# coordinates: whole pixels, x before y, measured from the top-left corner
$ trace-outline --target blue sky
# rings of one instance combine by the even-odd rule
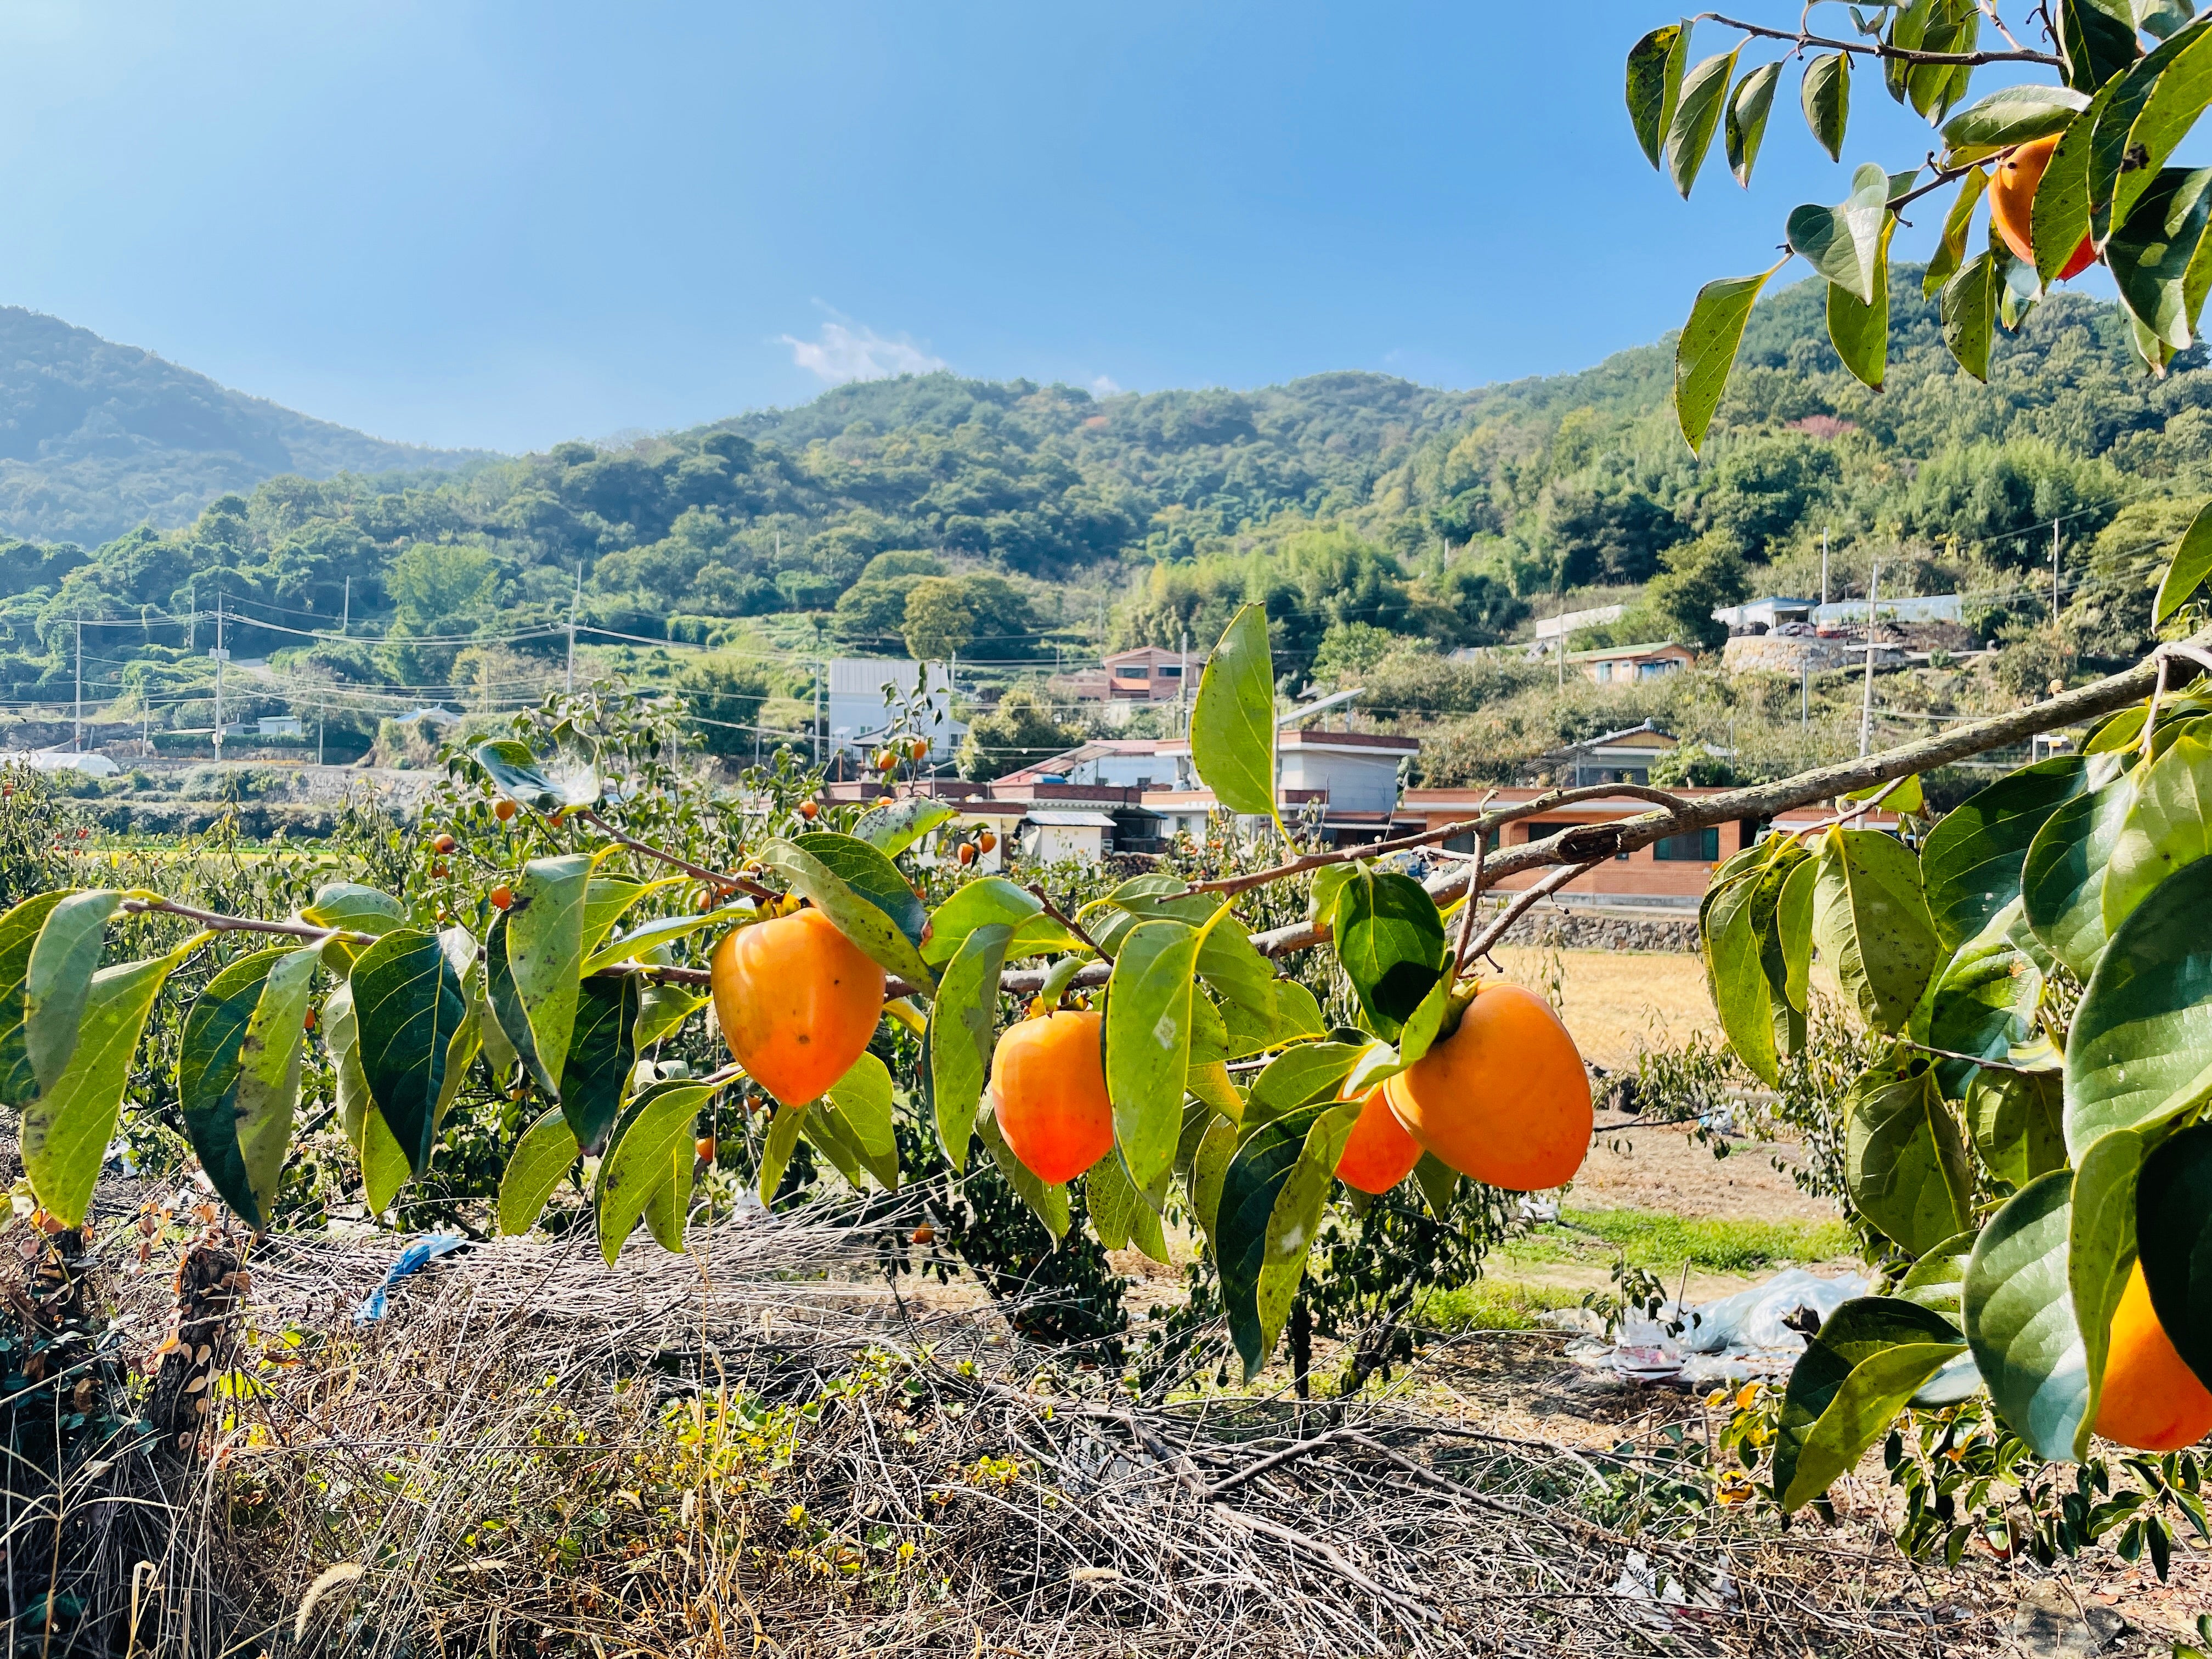
[[[1752,191],[1738,190],[1717,151],[1687,205],[1646,166],[1621,108],[1622,58],[1641,32],[1673,15],[1651,3],[1115,3],[511,4],[463,0],[173,6],[18,0],[0,18],[0,301],[48,312],[287,404],[392,439],[518,450],[630,428],[662,429],[809,397],[839,376],[918,366],[1128,389],[1262,385],[1321,370],[1364,368],[1453,387],[1583,367],[1679,324],[1703,279],[1763,268],[1794,202],[1840,200],[1851,163],[1909,164],[1929,148],[1929,130],[1862,77],[1844,167],[1831,165],[1805,131],[1787,72]],[[1743,0],[1755,17],[1795,21],[1797,5]],[[1916,258],[1935,230],[1923,222],[1895,251]]]

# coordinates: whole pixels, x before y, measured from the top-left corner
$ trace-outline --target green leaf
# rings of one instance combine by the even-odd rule
[[[1818,860],[1808,856],[1798,859],[1788,871],[1775,908],[1773,927],[1778,939],[1784,968],[1782,987],[1785,1006],[1801,1016],[1808,1012],[1814,899],[1818,872]],[[1773,981],[1771,965],[1768,978],[1771,991]]]
[[[42,928],[52,911],[70,894],[61,890],[36,895],[10,908],[0,919],[0,1103],[20,1109],[36,1097],[40,1085],[29,1058],[27,1043],[27,976],[30,958]]]
[[[1702,933],[1708,987],[1724,1032],[1735,1053],[1754,1073],[1774,1086],[1779,1079],[1772,994],[1753,914],[1763,875],[1757,872],[1731,880],[1712,896]]]
[[[1228,1168],[1236,1155],[1242,1136],[1239,1124],[1227,1118],[1211,1115],[1194,1156],[1188,1186],[1193,1216],[1219,1255],[1217,1234],[1218,1205]]]
[[[2041,1458],[2054,1462],[2072,1460],[2078,1437],[2090,1419],[2087,1358],[2075,1319],[2068,1278],[2068,1244],[2071,1217],[2072,1171],[2059,1170],[2030,1182],[2003,1206],[1983,1229],[1969,1265],[1964,1291],[1965,1328],[1977,1364],[2003,1421]]]
[[[1005,877],[984,876],[965,884],[952,893],[931,917],[929,935],[920,952],[931,967],[941,967],[951,960],[973,929],[988,924],[1004,924],[1011,931],[1042,914],[1042,902]]]
[[[2186,729],[2146,769],[2138,768],[2134,779],[2134,797],[2112,847],[2100,896],[2102,921],[2108,933],[2115,931],[2163,883],[2177,871],[2212,854],[2212,742],[2194,726]]]
[[[641,882],[623,878],[592,876],[586,887],[581,931],[581,951],[586,958],[599,951],[621,916],[649,892],[679,883],[681,877],[651,882]]]
[[[1961,1318],[1964,1279],[1977,1234],[1964,1231],[1935,1247],[1915,1262],[1897,1286],[1896,1296],[1933,1310],[1954,1323]]]
[[[2182,1358],[2208,1388],[2212,1388],[2212,1125],[2198,1124],[2172,1135],[2148,1157],[2138,1181],[2136,1219],[2142,1265],[2155,1314]]]
[[[1986,383],[1994,333],[1999,287],[1994,255],[1985,252],[1964,266],[1942,286],[1938,311],[1946,346],[1963,370],[1975,379]]]
[[[2147,331],[2175,351],[2187,349],[2192,343],[2185,283],[2212,210],[2212,169],[2166,168],[2160,171],[2105,246],[2105,254],[2124,306]]]
[[[2014,771],[1978,793],[1948,813],[1927,837],[1920,854],[1928,908],[1944,949],[1954,951],[1978,933],[2021,893],[2021,874],[2027,851],[2036,834],[2061,804],[2086,788],[2085,763],[2079,756],[2063,756]]]
[[[641,986],[635,975],[596,976],[581,982],[559,1104],[574,1138],[586,1152],[600,1152],[619,1113],[638,1058],[635,1036],[640,1010]]]
[[[801,1133],[809,1107],[794,1108],[778,1102],[763,1141],[763,1152],[758,1172],[757,1193],[764,1207],[771,1207]]]
[[[1863,384],[1881,391],[1885,373],[1889,307],[1889,285],[1887,258],[1888,244],[1898,220],[1892,215],[1886,216],[1876,245],[1872,283],[1875,295],[1873,304],[1866,304],[1832,282],[1826,291],[1826,316],[1831,341],[1845,366]]]
[[[1346,1144],[1363,1107],[1357,1100],[1337,1103],[1316,1116],[1307,1133],[1299,1157],[1271,1209],[1265,1237],[1264,1260],[1266,1267],[1303,1266],[1319,1230]]]
[[[1724,146],[1730,170],[1741,185],[1747,188],[1762,142],[1782,65],[1779,60],[1759,66],[1745,74],[1728,103],[1724,125]]]
[[[2102,899],[2108,866],[2136,797],[2134,777],[2124,774],[2098,788],[2069,798],[2050,817],[2033,838],[2022,867],[2021,897],[2026,918],[2044,945],[2078,978],[2086,981],[2093,973],[2107,940]]]
[[[1334,917],[1337,898],[1345,883],[1350,880],[1360,865],[1356,861],[1322,867],[1315,872],[1310,893],[1307,914],[1309,921],[1323,921]]]
[[[1922,1385],[1964,1347],[1948,1322],[1924,1306],[1899,1297],[1875,1297],[1846,1301],[1827,1318],[1793,1369],[1785,1390],[1773,1454],[1772,1473],[1776,1498],[1787,1511],[1818,1498],[1837,1479],[1852,1469]]]
[[[993,1113],[984,1113],[977,1119],[976,1132],[983,1140],[1002,1176],[1043,1224],[1057,1243],[1066,1237],[1070,1224],[1071,1213],[1067,1188],[1065,1183],[1045,1184],[1023,1164],[1006,1140]]]
[[[1688,198],[1721,118],[1738,53],[1734,51],[1706,59],[1685,74],[1664,141],[1663,156],[1668,174],[1682,197]]]
[[[2126,0],[2060,0],[2057,10],[2059,46],[2066,64],[2067,85],[2081,92],[2094,91],[2138,57],[2133,16]]]
[[[1342,1085],[1370,1049],[1370,1046],[1332,1042],[1300,1044],[1286,1050],[1264,1067],[1252,1085],[1250,1109],[1261,1120],[1282,1116],[1318,1098],[1334,1098]]]
[[[1814,57],[1806,65],[1801,85],[1801,103],[1811,132],[1833,161],[1839,161],[1848,122],[1850,70],[1848,55],[1840,52]]]
[[[2128,132],[2126,160],[2113,185],[2109,222],[2123,226],[2131,222],[2139,200],[2149,194],[2180,140],[2185,137],[2212,101],[2212,39],[2200,36],[2182,49],[2159,75]]]
[[[2036,1033],[2035,1018],[2043,994],[2044,976],[2032,960],[2007,939],[1996,922],[1960,950],[1940,976],[1930,1010],[1929,1045],[1992,1060],[2005,1061],[2015,1047],[2028,1043]],[[1964,1077],[1949,1079],[1954,1093],[1964,1089]]]
[[[526,1233],[537,1223],[556,1186],[574,1164],[581,1151],[561,1108],[556,1106],[545,1111],[526,1130],[510,1155],[500,1182],[497,1200],[497,1231],[509,1236]]]
[[[1662,144],[1672,122],[1681,82],[1690,31],[1688,25],[1669,25],[1650,31],[1631,49],[1626,67],[1626,102],[1639,143],[1655,169],[1661,167]]]
[[[1126,1249],[1129,1242],[1131,1208],[1141,1202],[1121,1164],[1117,1150],[1110,1147],[1084,1176],[1086,1209],[1094,1231],[1102,1247],[1109,1252]]]
[[[758,914],[749,902],[732,906],[649,921],[625,933],[592,948],[581,965],[581,975],[588,977],[602,969],[626,962],[657,959],[650,954],[704,929],[717,928],[751,920]]]
[[[527,744],[513,739],[479,744],[471,753],[496,789],[526,810],[543,814],[560,810],[565,803],[562,793],[538,769],[537,757]]]
[[[1984,1069],[1975,1075],[1964,1108],[1978,1152],[1994,1176],[2018,1188],[2068,1162],[2063,1128],[2063,1075],[2055,1072],[1997,1072]]]
[[[1923,298],[1934,298],[1965,266],[1965,254],[1974,211],[1988,185],[1988,174],[1982,167],[1973,167],[1966,173],[1948,212],[1939,242],[1923,275]],[[1959,356],[1957,346],[1953,346],[1954,356]]]
[[[924,835],[959,815],[955,805],[935,797],[914,796],[880,804],[863,814],[853,825],[852,834],[890,858],[896,856]]]
[[[512,984],[513,1003],[502,1006],[496,972],[493,979],[493,1005],[514,1047],[530,1062],[549,1095],[558,1097],[574,1025],[585,940],[585,915],[592,867],[589,855],[578,854],[530,861],[514,884],[513,903],[504,914],[505,974]],[[520,1012],[522,1029],[506,1024],[512,1012]]]
[[[493,1014],[492,1025],[497,1029],[501,1042],[514,1053],[541,1091],[557,1101],[560,1091],[538,1055],[528,1016],[524,1008],[510,964],[507,914],[495,915],[487,931],[484,951],[483,1000]]]
[[[2070,1204],[2068,1261],[2069,1284],[2084,1355],[2089,1395],[2073,1455],[2077,1462],[2087,1456],[2091,1428],[2096,1421],[2103,1376],[2109,1351],[2111,1323],[2132,1273],[2136,1255],[2137,1182],[2149,1146],[2143,1137],[2130,1130],[2102,1136],[2083,1157],[2075,1174]]]
[[[1014,930],[1004,922],[985,922],[967,931],[957,953],[946,968],[930,1014],[928,1072],[931,1079],[934,1120],[943,1150],[956,1171],[964,1169],[968,1146],[994,1052],[999,985],[1006,945]]]
[[[166,957],[103,969],[92,975],[82,1003],[76,1049],[59,1073],[21,1114],[20,1152],[38,1203],[66,1227],[82,1225],[89,1206],[106,1147],[113,1136],[132,1060],[155,1000],[179,958]]]
[[[917,951],[928,926],[928,916],[918,892],[884,853],[857,837],[830,831],[813,831],[796,837],[794,844],[811,854],[854,892],[884,913]]]
[[[1985,160],[2009,148],[2064,131],[2077,113],[2089,106],[2090,96],[2074,88],[2028,83],[1998,88],[1952,117],[1943,125],[1944,165],[1954,167]]]
[[[1907,96],[1914,110],[1933,123],[1941,123],[1949,110],[1966,92],[1972,70],[1965,65],[1914,64],[1906,71]],[[1969,53],[1975,48],[1980,18],[1973,0],[1939,0],[1927,9],[1927,22],[1920,41],[1921,49],[1930,52]]]
[[[436,1105],[442,1091],[449,1041],[466,1013],[461,984],[436,936],[422,930],[407,927],[387,933],[365,951],[349,975],[359,1060],[370,1098],[416,1175],[427,1168],[434,1141]]]
[[[1852,1200],[1867,1219],[1914,1258],[1972,1225],[1973,1181],[1963,1139],[1931,1070],[1913,1074],[1879,1066],[1862,1075],[1852,1085],[1845,1102],[1844,1169]]]
[[[1251,603],[1240,609],[1227,626],[1204,670],[1191,719],[1189,738],[1193,765],[1221,805],[1236,814],[1276,817],[1273,669],[1264,605]]]
[[[2086,171],[2087,198],[2091,210],[2087,229],[2102,241],[2116,222],[2112,210],[2120,191],[2123,176],[2148,158],[2148,153],[2135,154],[2134,127],[2152,98],[2166,70],[2207,37],[2206,20],[2203,19],[2175,34],[2098,88],[2090,109],[2076,120],[2094,123],[2094,130]]]
[[[312,948],[283,951],[269,969],[244,1032],[234,1097],[234,1136],[255,1208],[240,1212],[257,1231],[265,1229],[273,1220],[299,1093],[306,1018],[318,957]]]
[[[1275,1299],[1262,1303],[1263,1279],[1267,1264],[1267,1234],[1275,1204],[1301,1159],[1314,1122],[1334,1109],[1319,1105],[1260,1125],[1243,1141],[1224,1175],[1216,1214],[1215,1249],[1224,1307],[1248,1382],[1265,1364],[1280,1332],[1280,1316],[1271,1322],[1265,1316]]]
[[[1762,288],[1785,260],[1755,276],[1713,281],[1701,288],[1676,344],[1674,390],[1678,426],[1693,453],[1700,451],[1722,397],[1751,311]]]
[[[2117,90],[2118,83],[2111,83],[2095,92],[2087,108],[2077,114],[2064,129],[2046,167],[2031,205],[2030,233],[2038,279],[2046,283],[2055,281],[2091,228],[2091,165],[2097,127]]]
[[[338,1113],[343,1133],[362,1168],[365,1205],[372,1215],[383,1213],[410,1175],[406,1158],[374,1104],[361,1063],[350,978],[325,999],[322,1024],[325,1050],[332,1064]]]
[[[892,1080],[882,1059],[865,1050],[843,1076],[828,1090],[828,1101],[865,1166],[888,1191],[896,1192],[900,1174],[894,1133]]]
[[[1420,883],[1406,875],[1375,872],[1361,865],[1357,874],[1342,886],[1337,901],[1334,928],[1339,957],[1364,1012],[1376,1031],[1394,1037],[1443,974],[1446,945],[1443,924],[1434,902]]]
[[[1273,963],[1255,948],[1249,935],[1233,916],[1228,921],[1206,932],[1195,965],[1201,981],[1230,1004],[1272,1025],[1276,1017],[1278,981]]]
[[[105,928],[120,901],[119,892],[97,890],[68,894],[48,912],[30,951],[24,986],[24,1044],[30,1067],[42,1090],[52,1090],[70,1064],[78,1045],[81,1021],[89,997],[91,982],[105,947]]]
[[[177,1066],[179,1102],[190,1143],[218,1194],[252,1229],[262,1230],[267,1220],[246,1170],[238,1130],[240,1057],[246,1031],[272,967],[280,958],[294,954],[293,947],[279,946],[255,952],[226,964],[213,976],[186,1012],[179,1043]]]
[[[1424,1152],[1414,1170],[1414,1179],[1432,1216],[1440,1222],[1445,1219],[1454,1201],[1461,1178],[1457,1173],[1432,1154]]]
[[[823,912],[854,945],[879,965],[924,992],[933,992],[936,978],[915,943],[927,922],[920,903],[895,866],[877,850],[849,837],[834,837],[842,843],[836,868],[817,856],[813,848],[822,846],[823,836],[808,836],[798,842],[775,839],[763,845],[756,854],[763,866],[775,872]],[[874,890],[882,890],[886,902],[898,905],[882,877],[884,871],[912,905],[896,918],[875,900]],[[872,890],[865,892],[849,884],[847,874],[861,871],[873,860]],[[904,920],[914,923],[911,934],[902,923]]]
[[[325,884],[316,890],[313,904],[299,912],[301,920],[318,927],[378,936],[405,923],[405,908],[398,899],[374,888],[348,881]]]
[[[2183,606],[2212,574],[2212,504],[2209,504],[2196,514],[2160,580],[2154,603],[2154,624],[2162,624]]]
[[[2203,920],[2212,914],[2212,860],[2198,860],[2168,878],[2117,928],[2086,988],[2071,1023],[2065,1066],[2066,1141],[2077,1158],[2102,1136],[2117,1129],[2153,1129],[2212,1097],[2212,933]]]
[[[1202,931],[1181,921],[1159,920],[1139,923],[1123,941],[1109,981],[1104,1021],[1104,1072],[1114,1110],[1115,1135],[1133,1181],[1146,1187],[1171,1165],[1180,1127],[1191,1043],[1195,963]]]
[[[1807,258],[1823,276],[1868,305],[1874,303],[1875,268],[1883,231],[1891,216],[1887,209],[1888,176],[1881,167],[1870,163],[1856,169],[1851,193],[1845,202],[1834,207],[1805,204],[1792,210],[1785,225],[1790,249]]]
[[[711,1001],[709,994],[691,994],[675,984],[647,982],[641,988],[638,1011],[632,1039],[635,1050],[642,1054],[678,1028],[692,1015]]]
[[[1839,829],[1828,832],[1820,855],[1814,894],[1814,936],[1818,949],[1863,1018],[1874,1030],[1893,1033],[1903,1030],[1942,956],[1921,884],[1922,863],[1896,839],[1881,831]]]
[[[679,1183],[687,1193],[696,1161],[695,1129],[696,1117],[715,1092],[712,1085],[678,1081],[656,1084],[641,1091],[618,1119],[597,1176],[595,1200],[598,1238],[606,1263],[613,1267],[627,1238],[657,1199]],[[673,1244],[657,1226],[654,1236],[672,1251],[680,1248],[680,1233]]]

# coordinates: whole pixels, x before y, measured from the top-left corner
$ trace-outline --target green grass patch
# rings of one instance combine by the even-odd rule
[[[1850,1235],[1840,1221],[1769,1220],[1723,1217],[1689,1218],[1629,1208],[1595,1210],[1565,1208],[1558,1224],[1547,1224],[1498,1251],[1503,1261],[1533,1265],[1548,1262],[1609,1261],[1624,1254],[1630,1264],[1659,1272],[1689,1267],[1713,1273],[1750,1273],[1786,1263],[1817,1261],[1851,1253]]]
[[[1538,1328],[1542,1312],[1578,1304],[1580,1295],[1565,1288],[1513,1283],[1485,1278],[1468,1285],[1431,1290],[1420,1304],[1415,1316],[1425,1327],[1451,1334],[1480,1330],[1524,1330]]]

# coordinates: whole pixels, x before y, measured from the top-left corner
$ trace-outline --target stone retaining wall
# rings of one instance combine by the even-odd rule
[[[1695,914],[1646,916],[1564,910],[1543,906],[1515,923],[1504,941],[1510,945],[1571,950],[1694,952],[1699,948]]]

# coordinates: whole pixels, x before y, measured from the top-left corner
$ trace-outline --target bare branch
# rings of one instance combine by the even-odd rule
[[[2064,60],[2052,54],[2015,48],[2010,51],[1960,53],[1931,52],[1897,47],[1881,42],[1856,42],[1813,34],[1802,28],[1794,31],[1742,21],[1717,12],[1699,13],[1693,21],[1712,21],[1754,37],[1787,42],[1798,51],[1816,46],[1854,55],[1921,64],[1976,67],[1995,63],[2013,62],[2027,63],[2064,70]]]

